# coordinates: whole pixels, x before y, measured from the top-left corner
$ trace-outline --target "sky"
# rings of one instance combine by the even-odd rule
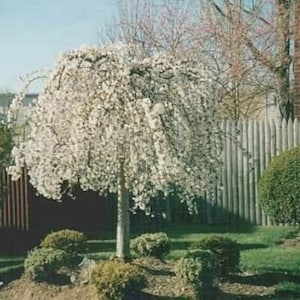
[[[83,45],[94,45],[100,42],[99,33],[105,30],[107,23],[114,20],[117,15],[117,0],[0,0],[0,92],[18,92],[22,86],[21,76],[32,73],[39,70],[51,69],[52,68],[59,53],[65,51],[77,48]],[[38,92],[42,87],[42,82],[31,86],[30,92]]]

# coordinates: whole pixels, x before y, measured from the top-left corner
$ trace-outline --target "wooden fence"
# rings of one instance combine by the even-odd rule
[[[258,196],[258,181],[263,171],[269,164],[273,157],[284,151],[300,144],[300,123],[298,120],[286,122],[277,120],[263,121],[242,120],[237,122],[229,120],[222,121],[222,129],[225,133],[225,137],[223,141],[223,148],[222,159],[224,164],[220,172],[220,181],[219,186],[214,193],[214,200],[208,208],[207,214],[209,223],[215,223],[217,222],[226,223],[236,222],[241,219],[247,223],[261,225],[268,225],[272,223],[260,207]]]
[[[221,123],[224,132],[222,160],[224,164],[220,172],[220,181],[214,193],[214,202],[207,196],[201,207],[202,222],[213,223],[236,223],[245,222],[250,224],[265,225],[271,225],[271,221],[263,212],[259,204],[257,185],[260,175],[268,165],[272,157],[285,150],[300,144],[300,121],[257,121],[243,120],[237,122],[226,120]],[[31,225],[37,223],[36,227],[41,227],[46,215],[42,215],[43,208],[39,207],[41,200],[36,201],[35,192],[30,192],[31,188],[28,182],[28,177],[25,171],[19,181],[12,182],[6,172],[2,172],[1,185],[7,186],[6,198],[0,211],[0,228],[15,228],[24,231],[32,230]],[[102,204],[96,205],[96,196],[81,195],[79,199],[93,198],[93,210],[98,211],[99,215],[103,214],[112,215],[108,212],[110,201],[102,200]],[[48,201],[43,201],[44,214],[51,214]],[[82,211],[87,205],[85,201],[78,203],[76,210]],[[58,204],[52,214],[56,214],[63,209]],[[36,215],[41,215],[39,221],[34,220]],[[58,216],[47,216],[47,218],[52,219]],[[87,219],[91,213],[87,212]],[[65,206],[69,205],[67,201]]]
[[[26,231],[29,229],[29,224],[28,201],[28,177],[25,169],[22,175],[18,181],[12,181],[9,175],[8,175],[4,169],[0,175],[0,183],[3,190],[3,203],[0,207],[0,228],[14,228]]]

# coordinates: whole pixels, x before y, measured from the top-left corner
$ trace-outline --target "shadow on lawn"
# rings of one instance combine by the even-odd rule
[[[96,240],[92,241],[88,241],[87,246],[86,253],[101,252],[114,252],[116,247],[116,243],[117,242],[113,241]]]
[[[256,249],[267,248],[271,246],[265,244],[259,243],[247,243],[241,244],[243,243],[238,243],[239,248],[241,251],[244,250]]]
[[[24,269],[23,265],[18,265],[14,267],[12,267],[4,273],[2,275],[0,272],[0,281],[4,282],[6,284],[18,278],[23,274],[24,270]]]
[[[173,240],[171,242],[171,250],[187,250],[195,243],[191,242],[182,240],[183,241]]]
[[[260,286],[273,286],[279,283],[280,282],[286,281],[290,282],[299,283],[300,281],[300,275],[285,274],[283,273],[277,272],[271,273],[273,272],[267,272],[269,273],[258,274],[260,275],[255,275],[243,276],[233,275],[229,277],[229,282],[233,282],[237,283],[253,285]]]
[[[114,240],[106,241],[108,240],[95,240],[91,241],[88,241],[86,253],[107,252],[113,252],[115,251],[116,243]],[[171,242],[171,250],[187,250],[191,248],[191,247],[196,243],[192,241],[172,239]],[[240,250],[246,250],[253,249],[266,248],[269,246],[264,244],[259,243],[243,244],[240,243],[239,246]]]
[[[170,224],[166,226],[165,231],[170,237],[174,239],[181,238],[182,236],[186,236],[187,233],[192,234],[196,234],[201,233],[206,234],[211,234],[234,233],[253,233],[258,229],[254,226],[246,225],[235,226],[237,225],[225,225],[227,224],[222,225],[218,224],[219,225],[212,225],[190,224],[182,224],[178,225],[174,224]]]
[[[171,241],[171,250],[187,250],[192,248],[196,243],[191,241],[181,240],[177,240],[175,239]],[[239,243],[239,247],[241,251],[244,250],[257,249],[264,248],[268,248],[269,246],[265,244],[259,243],[253,243],[243,244]]]

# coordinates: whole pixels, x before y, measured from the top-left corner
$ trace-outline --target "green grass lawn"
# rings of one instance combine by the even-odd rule
[[[292,237],[296,235],[298,231],[296,227],[284,227],[272,226],[268,227],[256,226],[204,226],[187,225],[183,226],[173,226],[167,230],[169,236],[172,242],[172,250],[168,258],[171,259],[177,259],[183,255],[188,247],[202,238],[209,235],[213,234],[225,236],[231,238],[239,243],[242,252],[253,249],[259,250],[268,249],[280,243],[283,239]]]
[[[23,268],[24,256],[0,256],[0,281],[7,282],[13,280],[21,275],[23,271]]]
[[[280,246],[273,246],[268,248],[260,249],[256,249],[246,250],[241,252],[241,261],[242,269],[249,272],[260,273],[281,273],[287,275],[300,275],[300,248],[288,248]]]
[[[171,240],[171,251],[167,259],[175,260],[182,256],[193,243],[197,242],[202,238],[211,234],[218,234],[229,237],[235,240],[239,243],[241,251],[241,267],[243,271],[262,275],[271,273],[284,275],[281,281],[288,282],[289,278],[286,276],[300,276],[300,249],[282,247],[279,243],[284,239],[296,236],[298,231],[296,227],[282,227],[274,226],[270,227],[254,226],[218,226],[216,225],[212,226],[193,224],[182,224],[178,225],[170,225],[164,228]],[[88,240],[88,249],[85,254],[92,258],[105,258],[109,257],[115,253],[115,239],[99,239],[93,234],[93,238]],[[24,256],[14,256],[10,257],[4,256],[0,257],[0,280],[5,282],[21,273],[24,259]]]

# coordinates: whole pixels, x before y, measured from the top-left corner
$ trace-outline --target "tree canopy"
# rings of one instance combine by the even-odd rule
[[[216,102],[210,80],[199,63],[187,59],[180,60],[168,55],[159,54],[149,58],[141,58],[137,54],[131,55],[130,47],[120,44],[103,47],[82,48],[61,55],[49,77],[45,88],[30,111],[28,117],[29,133],[25,140],[17,144],[13,149],[14,165],[8,169],[15,179],[26,164],[31,182],[36,188],[38,192],[49,198],[60,199],[63,193],[78,185],[84,190],[92,189],[101,193],[120,191],[118,196],[122,198],[125,190],[131,195],[136,207],[145,210],[150,199],[162,192],[167,193],[174,187],[188,204],[192,203],[193,196],[202,193],[216,178],[216,166],[219,162],[218,143],[219,125],[216,115]],[[12,105],[14,109],[18,108],[22,97],[16,97]]]

